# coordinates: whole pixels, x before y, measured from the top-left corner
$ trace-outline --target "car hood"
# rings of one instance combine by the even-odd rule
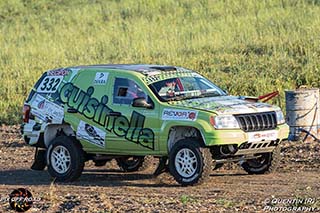
[[[251,102],[244,100],[244,98],[240,96],[220,96],[218,97],[211,97],[192,99],[185,100],[179,101],[173,101],[168,103],[171,105],[185,107],[201,110],[210,111],[217,114],[242,114],[262,112],[281,110],[279,107],[264,103],[260,102]]]

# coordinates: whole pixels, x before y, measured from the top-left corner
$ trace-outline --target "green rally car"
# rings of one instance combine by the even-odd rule
[[[42,170],[47,166],[50,175],[60,181],[73,181],[81,175],[85,161],[93,160],[96,166],[102,166],[111,159],[116,159],[119,166],[126,172],[141,170],[147,166],[147,156],[159,157],[159,165],[154,174],[159,174],[164,171],[168,171],[180,185],[193,185],[206,179],[212,169],[221,167],[225,162],[239,162],[248,173],[257,174],[273,171],[277,166],[280,154],[279,143],[287,138],[289,130],[280,108],[265,103],[248,101],[245,97],[231,96],[204,77],[193,71],[184,68],[172,66],[129,64],[111,64],[109,65],[100,65],[80,66],[56,69],[45,72],[37,82],[25,102],[22,130],[26,143],[37,148],[33,169]]]

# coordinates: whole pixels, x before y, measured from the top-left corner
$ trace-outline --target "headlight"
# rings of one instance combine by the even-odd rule
[[[281,124],[285,123],[285,119],[283,114],[281,110],[277,110],[276,112],[275,110],[277,119],[277,124]]]
[[[238,129],[240,128],[238,122],[234,116],[230,115],[222,115],[218,116],[214,116],[210,118],[210,123],[217,129]]]

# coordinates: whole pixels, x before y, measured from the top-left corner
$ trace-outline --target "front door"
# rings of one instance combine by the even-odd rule
[[[158,141],[160,125],[158,107],[148,94],[148,89],[142,86],[138,82],[125,77],[118,77],[114,76],[112,79],[113,85],[113,91],[112,98],[110,101],[111,115],[108,120],[107,129],[108,131],[106,135],[106,148],[108,152],[140,154],[147,153],[154,153],[154,151],[159,150]],[[133,107],[132,104],[135,98],[144,98],[148,103],[153,105],[153,109],[148,109],[144,107]]]

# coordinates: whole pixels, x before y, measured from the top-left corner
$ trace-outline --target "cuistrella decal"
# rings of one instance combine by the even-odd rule
[[[108,96],[102,96],[100,100],[99,100],[91,95],[94,93],[94,87],[90,86],[86,91],[82,90],[76,86],[71,83],[67,83],[60,89],[60,100],[67,105],[72,108],[77,110],[81,114],[88,119],[89,119],[103,127],[106,131],[112,132],[119,137],[122,137],[131,142],[136,143],[144,147],[154,150],[154,132],[149,128],[144,128],[145,116],[133,110],[129,121],[124,115],[112,115],[113,110],[107,106],[108,100]]]

